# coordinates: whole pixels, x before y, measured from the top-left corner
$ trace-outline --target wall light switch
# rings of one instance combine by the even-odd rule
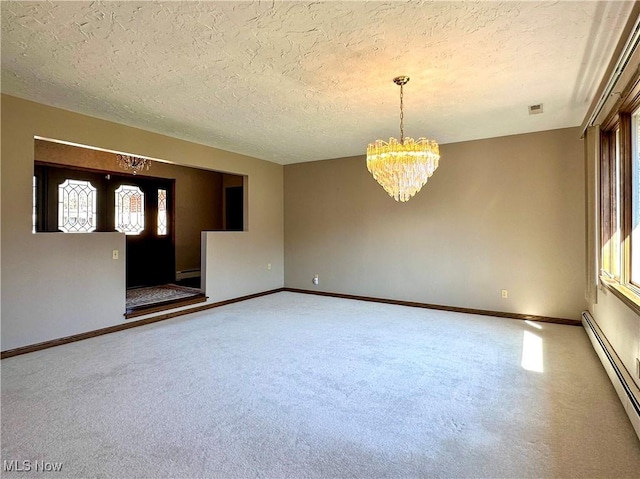
[[[118,260],[119,258],[119,250],[115,250],[115,248],[112,252],[112,259],[114,260]]]
[[[268,263],[267,265],[267,269],[270,270],[272,269],[272,267],[271,263]]]

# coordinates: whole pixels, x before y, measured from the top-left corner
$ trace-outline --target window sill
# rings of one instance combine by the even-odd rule
[[[601,284],[605,287],[637,314],[640,314],[640,296],[629,288],[604,276],[600,276]]]

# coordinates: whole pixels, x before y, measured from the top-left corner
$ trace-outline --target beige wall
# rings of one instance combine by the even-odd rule
[[[223,233],[202,232],[203,256],[207,259],[202,274],[203,285],[207,290],[211,301],[221,301],[270,290],[282,287],[282,277],[278,274],[274,274],[274,264],[269,260],[265,261],[265,256],[259,252],[263,246],[257,243],[256,238],[241,232],[228,231]],[[234,258],[243,257],[242,263],[238,263]]]
[[[285,285],[291,287],[472,308],[577,319],[585,308],[584,193],[583,150],[577,128],[442,145],[440,167],[421,192],[405,204],[398,203],[388,196],[367,171],[364,157],[296,164],[285,166]],[[311,283],[315,273],[321,278],[318,287]],[[501,299],[501,289],[508,289],[509,299]]]
[[[173,163],[248,176],[248,231],[239,234],[247,236],[254,248],[250,264],[245,264],[246,258],[238,257],[237,277],[227,278],[235,284],[242,283],[242,275],[259,274],[268,262],[272,263],[269,277],[264,282],[264,290],[283,285],[283,167],[272,163],[81,115],[8,96],[1,95],[2,115],[1,214],[1,266],[3,281],[1,295],[2,350],[9,349],[109,326],[123,322],[125,290],[124,255],[117,262],[111,259],[112,249],[124,250],[124,235],[117,233],[97,233],[89,235],[58,234],[31,234],[31,185],[33,170],[35,136],[166,160]],[[215,291],[206,290],[208,295],[216,295]]]

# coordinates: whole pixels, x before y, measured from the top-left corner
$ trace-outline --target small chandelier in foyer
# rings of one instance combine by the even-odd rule
[[[144,158],[137,157],[128,155],[117,154],[116,156],[120,167],[126,170],[132,170],[132,172],[135,176],[139,171],[145,170],[144,169],[148,170],[150,165],[150,161]]]
[[[386,192],[397,201],[406,202],[418,192],[437,168],[440,156],[438,142],[421,137],[417,140],[404,136],[403,88],[410,78],[406,76],[400,76],[393,79],[394,83],[400,86],[400,142],[392,137],[387,144],[382,139],[368,145],[367,152],[367,167],[369,171]]]

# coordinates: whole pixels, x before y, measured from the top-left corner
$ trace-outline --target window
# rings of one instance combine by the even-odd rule
[[[94,231],[96,228],[96,189],[89,181],[84,181],[67,179],[62,183],[58,185],[58,228],[64,232],[68,233],[72,232],[83,233]]]
[[[144,194],[138,186],[127,185],[123,184],[118,187],[115,191],[115,229],[128,235],[139,235],[144,229],[145,225],[144,202]]]
[[[602,127],[600,149],[600,221],[601,249],[600,268],[602,281],[634,308],[640,309],[640,74],[622,94],[616,110],[612,112]]]
[[[602,257],[601,262],[601,273],[612,279],[619,279],[620,269],[620,206],[619,198],[620,188],[620,129],[616,127],[614,131],[603,133],[602,140],[602,146],[601,185],[602,189],[601,216]]]
[[[630,256],[630,282],[637,287],[640,287],[640,143],[639,139],[640,133],[640,108],[633,113],[631,124],[632,128],[631,171],[631,230],[629,250]]]

